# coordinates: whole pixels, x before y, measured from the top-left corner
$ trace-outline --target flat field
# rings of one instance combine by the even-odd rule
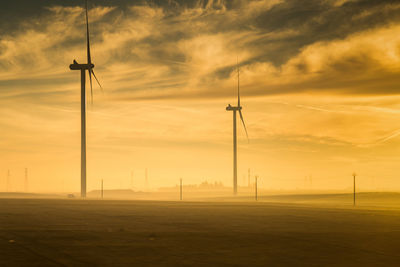
[[[400,208],[383,208],[340,206],[313,204],[302,204],[254,202],[186,202],[94,200],[38,199],[0,199],[0,266],[400,266]]]

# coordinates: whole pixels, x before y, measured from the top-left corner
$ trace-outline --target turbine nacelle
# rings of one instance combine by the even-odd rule
[[[242,110],[242,107],[241,106],[237,107],[238,106],[234,107],[236,106],[232,106],[229,104],[226,108],[227,111],[234,111],[234,110],[238,111]]]
[[[80,64],[75,60],[74,59],[73,64],[70,65],[70,69],[73,70],[90,70],[94,68],[94,64]]]

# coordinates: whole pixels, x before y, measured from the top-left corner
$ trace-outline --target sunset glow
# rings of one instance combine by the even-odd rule
[[[275,190],[313,189],[342,190],[351,188],[353,171],[359,175],[359,190],[400,190],[400,149],[400,5],[389,1],[324,0],[311,2],[276,0],[111,1],[99,0],[91,2],[90,15],[92,54],[96,73],[104,88],[104,93],[94,84],[94,105],[88,103],[87,128],[88,170],[88,190],[98,189],[102,178],[109,188],[130,188],[132,170],[135,189],[145,188],[144,171],[149,169],[149,187],[153,190],[165,186],[175,186],[183,176],[186,184],[198,184],[204,181],[219,182],[232,187],[232,114],[224,108],[236,99],[237,81],[236,70],[237,58],[240,66],[241,100],[249,134],[249,144],[242,126],[238,128],[238,185],[247,184],[247,169],[260,176],[259,187]],[[86,60],[84,9],[81,2],[60,0],[26,1],[26,8],[20,9],[20,3],[10,3],[9,9],[0,11],[0,190],[5,191],[7,171],[11,172],[11,191],[23,191],[24,169],[30,168],[30,191],[43,192],[79,191],[80,177],[80,76],[68,68],[75,58],[79,63]]]

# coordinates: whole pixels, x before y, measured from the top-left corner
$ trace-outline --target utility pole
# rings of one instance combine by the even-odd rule
[[[101,197],[103,200],[104,194],[104,187],[102,186],[104,186],[103,182],[103,178],[101,181]]]
[[[353,174],[353,206],[356,206],[356,175],[358,174],[354,173]]]
[[[11,174],[10,176],[10,171],[9,169],[7,173],[6,186],[6,191],[9,192],[10,188],[10,178]]]
[[[180,178],[180,198],[181,202],[183,198],[183,191],[182,182],[182,178]]]
[[[25,168],[25,179],[24,188],[25,192],[28,192],[28,168]]]
[[[256,174],[255,179],[255,200],[258,201],[258,177]]]

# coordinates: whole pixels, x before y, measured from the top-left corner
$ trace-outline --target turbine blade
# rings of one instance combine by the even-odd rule
[[[93,75],[93,76],[100,87],[102,92],[103,92],[103,88],[98,79],[93,70],[91,70],[91,72]]]
[[[89,69],[89,77],[90,85],[91,99],[91,103],[93,106],[93,92],[92,79],[92,75],[91,75],[93,71],[90,67]]]
[[[91,64],[91,60],[90,41],[90,34],[89,29],[88,10],[88,0],[85,0],[85,7],[86,21],[87,39],[87,63],[89,67],[88,69],[89,75],[90,86],[91,94],[91,103],[93,106],[93,92],[92,77],[92,73],[93,71],[91,67],[92,63]]]
[[[91,65],[91,61],[90,44],[90,35],[89,28],[88,11],[88,2],[87,0],[85,1],[86,5],[86,11],[85,9],[86,16],[86,22],[87,38],[87,59],[89,66]]]
[[[238,62],[238,57],[237,59],[237,68],[238,84],[238,107],[240,107],[240,72]]]
[[[88,0],[85,0],[85,8],[86,20],[87,40],[87,63],[89,67],[88,68],[90,84],[91,92],[91,102],[93,105],[93,95],[92,74],[93,76],[103,92],[103,88],[100,83],[95,74],[92,67],[91,55],[90,46],[90,33],[89,28],[88,9]]]
[[[245,131],[248,142],[249,142],[249,139],[247,130],[244,120],[241,110],[239,108],[239,112],[240,118],[243,124]]]

